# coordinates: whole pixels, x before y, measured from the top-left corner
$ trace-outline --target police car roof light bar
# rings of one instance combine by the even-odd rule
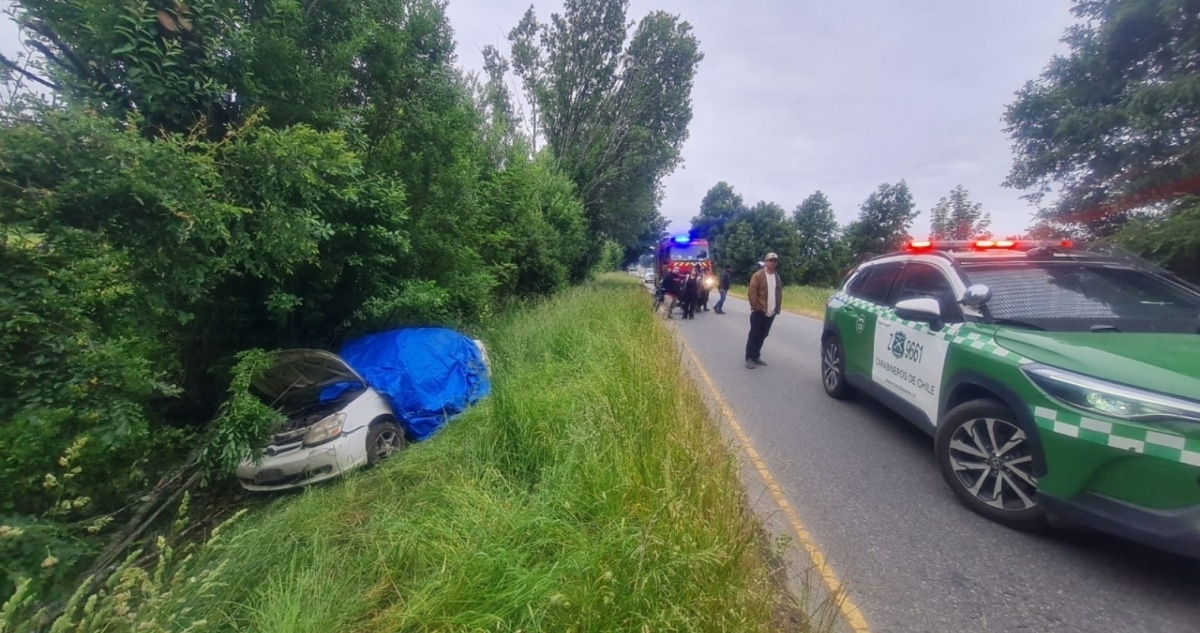
[[[995,249],[1028,250],[1040,247],[1048,247],[1056,249],[1075,249],[1075,244],[1071,240],[1049,241],[1019,240],[1002,240],[983,239],[970,241],[954,240],[939,241],[929,240],[915,240],[904,243],[904,251],[927,251],[931,250],[944,251],[990,250]]]

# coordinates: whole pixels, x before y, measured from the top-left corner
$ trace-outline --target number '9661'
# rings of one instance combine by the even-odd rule
[[[923,355],[923,345],[914,341],[908,340],[906,335],[901,332],[890,334],[889,341],[889,347],[894,357],[898,359],[905,359],[913,362],[920,363]]]

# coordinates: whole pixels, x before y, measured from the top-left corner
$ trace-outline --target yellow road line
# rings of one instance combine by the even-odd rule
[[[869,633],[870,629],[863,615],[838,580],[832,568],[827,562],[825,556],[807,530],[794,509],[784,495],[782,490],[711,379],[686,341],[680,338],[682,344],[694,366],[707,386],[713,399],[745,450],[755,468],[788,521],[797,538],[804,548],[827,588],[838,601],[841,613],[851,628],[857,633]]]

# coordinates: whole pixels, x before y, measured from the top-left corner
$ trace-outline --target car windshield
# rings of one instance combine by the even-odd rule
[[[1152,273],[1121,265],[1072,261],[1068,262],[981,262],[963,266],[968,284],[986,284],[993,292],[986,306],[992,320],[1014,325],[1023,324],[1040,329],[1058,331],[1092,331],[1197,333],[1200,329],[1200,295],[1181,285]]]

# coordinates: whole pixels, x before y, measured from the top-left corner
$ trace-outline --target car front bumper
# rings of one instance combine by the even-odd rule
[[[1039,492],[1039,502],[1050,514],[1133,541],[1200,561],[1200,505],[1171,509],[1157,509],[1140,506],[1095,493],[1084,492],[1068,500]]]
[[[261,463],[245,462],[237,468],[236,475],[244,489],[254,491],[275,491],[304,486],[335,477],[340,474],[354,469],[367,463],[367,453],[365,443],[366,427],[345,434],[325,444],[310,448],[299,448],[274,456],[264,456]]]

